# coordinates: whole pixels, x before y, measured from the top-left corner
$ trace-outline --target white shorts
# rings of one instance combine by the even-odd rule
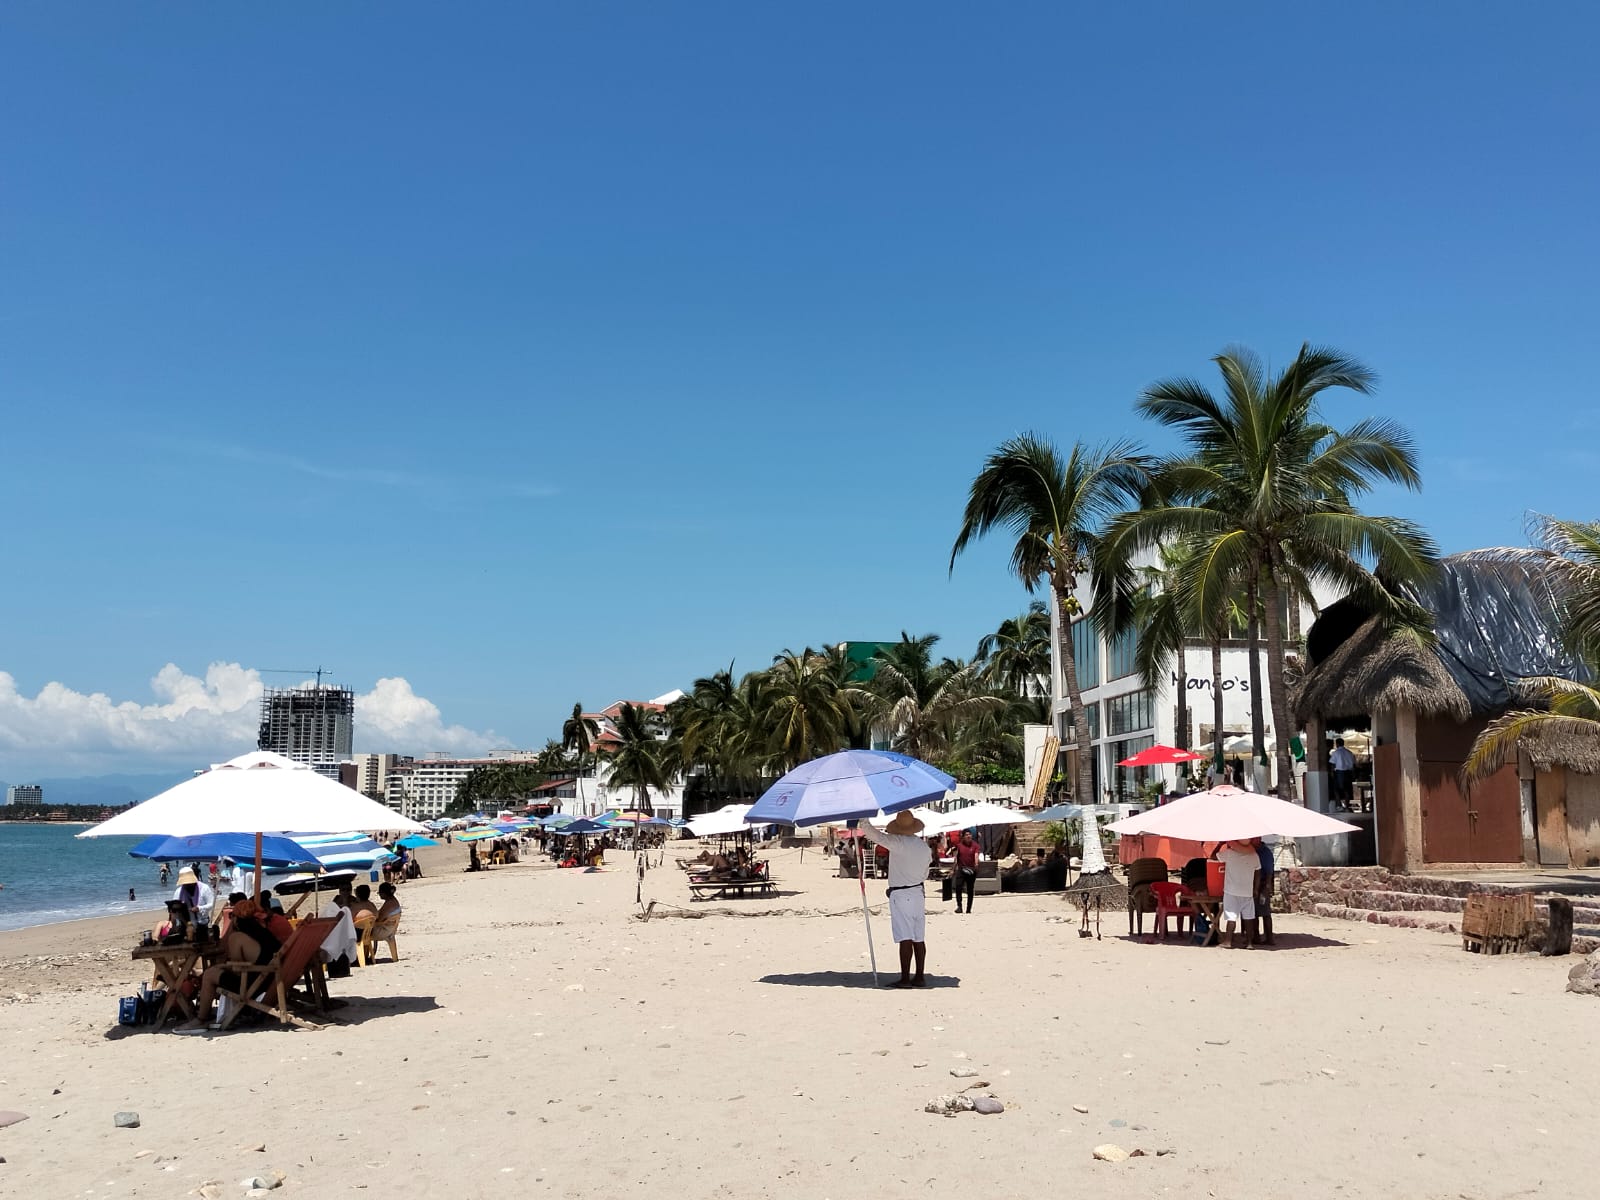
[[[925,942],[926,909],[924,891],[919,886],[892,891],[888,896],[893,940],[898,943],[904,941]]]
[[[1253,895],[1234,895],[1225,893],[1221,904],[1221,918],[1224,923],[1236,923],[1255,919],[1256,914]]]

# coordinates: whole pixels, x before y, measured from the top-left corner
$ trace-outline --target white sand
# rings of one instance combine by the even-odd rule
[[[636,921],[629,855],[600,876],[524,866],[407,884],[401,961],[333,982],[344,1022],[316,1032],[259,1028],[209,1038],[117,1030],[113,1010],[140,975],[122,956],[51,971],[17,960],[25,954],[128,942],[137,920],[0,934],[0,1106],[31,1117],[0,1132],[0,1196],[178,1198],[214,1179],[223,1197],[242,1196],[241,1179],[276,1168],[287,1174],[282,1196],[828,1197],[1091,1195],[1098,1197],[1486,1197],[1588,1195],[1600,1161],[1585,1101],[1600,1064],[1593,1037],[1600,1004],[1562,991],[1570,959],[1469,957],[1450,936],[1295,917],[1280,918],[1280,950],[1235,952],[1125,941],[1125,915],[1109,913],[1103,941],[1080,941],[1053,897],[979,897],[977,914],[957,917],[930,886],[930,990],[870,990],[855,882],[834,879],[817,855],[774,854],[777,876],[799,895],[694,906],[670,863],[646,877],[645,896],[706,917]],[[923,1104],[974,1081],[949,1074],[970,1066],[1008,1106],[1001,1116],[933,1117]],[[1091,1161],[1091,1148],[1107,1141],[1151,1155],[1116,1165]],[[874,922],[882,966],[893,957],[885,918]],[[113,1129],[114,1112],[139,1111],[141,1129]]]

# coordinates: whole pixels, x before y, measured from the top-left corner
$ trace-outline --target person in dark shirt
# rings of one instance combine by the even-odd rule
[[[980,848],[969,829],[962,833],[960,841],[954,849],[955,865],[953,871],[955,881],[954,892],[957,914],[962,912],[962,898],[964,893],[966,901],[966,911],[969,916],[972,910]]]

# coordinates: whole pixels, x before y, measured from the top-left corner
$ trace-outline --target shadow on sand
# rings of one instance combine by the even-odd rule
[[[758,983],[803,987],[833,987],[874,989],[872,972],[817,971],[811,972],[767,975],[758,979]],[[961,983],[959,977],[928,974],[925,989],[958,987]],[[880,972],[879,978],[884,984],[899,977],[893,969]],[[879,990],[892,990],[881,986]]]

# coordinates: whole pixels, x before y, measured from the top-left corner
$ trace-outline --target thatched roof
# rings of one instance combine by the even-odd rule
[[[1581,731],[1576,725],[1566,728],[1550,725],[1531,729],[1519,739],[1519,746],[1527,752],[1535,768],[1540,771],[1547,771],[1557,765],[1584,775],[1600,774],[1600,731]]]
[[[1447,716],[1459,722],[1470,716],[1469,700],[1434,650],[1405,633],[1386,636],[1378,618],[1370,618],[1326,657],[1308,671],[1292,698],[1297,716],[1303,720],[1317,714],[1325,718],[1349,718],[1388,709],[1410,708],[1424,715]]]

